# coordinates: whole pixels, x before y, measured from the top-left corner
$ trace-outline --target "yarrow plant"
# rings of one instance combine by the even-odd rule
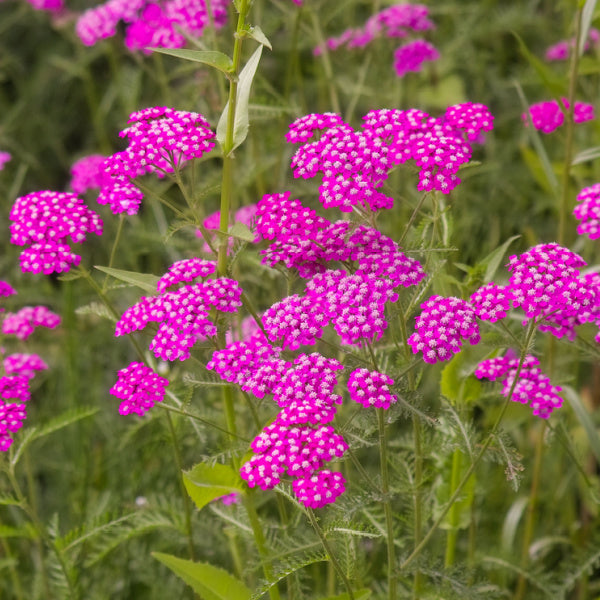
[[[529,109],[529,114],[525,113],[521,116],[526,126],[530,118],[534,127],[546,134],[551,133],[564,124],[565,114],[563,108],[569,110],[569,103],[567,99],[562,98],[562,107],[557,100],[546,101],[531,105]],[[594,119],[594,108],[591,104],[580,102],[575,102],[573,118],[575,123],[580,123],[592,120]]]

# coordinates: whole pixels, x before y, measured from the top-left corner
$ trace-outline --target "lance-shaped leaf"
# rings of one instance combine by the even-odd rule
[[[203,463],[199,463],[190,470],[183,473],[183,478],[184,484],[188,493],[196,505],[198,509],[202,509],[206,505],[213,500],[222,496],[230,494],[234,492],[243,493],[242,481],[238,473],[228,466],[220,464],[211,465]]]
[[[95,266],[95,268],[111,276],[116,279],[143,289],[144,291],[156,294],[157,292],[157,283],[159,279],[157,276],[112,268],[101,266]]]
[[[218,51],[204,51],[181,49],[150,48],[151,51],[169,55],[191,61],[202,63],[215,68],[221,71],[227,75],[233,73],[233,63],[231,58],[227,55]]]

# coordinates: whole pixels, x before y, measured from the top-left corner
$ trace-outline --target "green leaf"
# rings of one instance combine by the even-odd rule
[[[486,267],[484,278],[485,283],[489,283],[493,278],[508,248],[512,243],[512,242],[521,237],[520,235],[515,235],[507,240],[499,247],[493,251],[481,261],[481,265]]]
[[[571,406],[580,423],[583,427],[586,433],[590,446],[590,448],[594,455],[596,460],[600,462],[600,436],[591,416],[583,404],[582,400],[573,388],[569,386],[563,386],[562,390],[567,400]]]
[[[248,226],[243,223],[239,222],[229,228],[229,235],[235,238],[243,241],[252,243],[255,237],[253,233]]]
[[[467,362],[466,354],[462,352],[454,356],[443,369],[441,377],[441,392],[445,396],[454,404],[468,404],[478,399],[481,395],[481,382],[472,374],[472,368]]]
[[[152,293],[157,293],[157,283],[159,279],[156,275],[139,273],[101,266],[95,266],[95,268],[109,275],[114,278],[140,288],[145,291]]]
[[[214,499],[235,492],[243,492],[242,481],[238,473],[228,466],[220,464],[211,465],[203,463],[199,463],[193,467],[190,471],[184,471],[183,476],[184,484],[188,493],[196,505],[198,509],[201,509]]]
[[[585,46],[588,41],[588,36],[592,21],[594,17],[594,12],[597,0],[586,0],[585,4],[583,8],[581,17],[580,34],[578,52],[580,57],[585,50]]]
[[[165,54],[190,61],[202,63],[215,68],[228,75],[233,73],[233,63],[231,58],[227,55],[218,51],[205,51],[181,49],[148,48],[154,52]]]
[[[354,600],[366,600],[371,597],[372,591],[368,589],[361,589],[353,592]],[[348,593],[343,594],[334,596],[328,596],[320,600],[350,600],[350,597]]]
[[[0,505],[15,505],[19,506],[21,504],[20,501],[16,498],[10,495],[0,495]]]
[[[272,50],[272,46],[270,42],[262,30],[259,26],[249,26],[245,31],[248,36],[252,38],[260,44],[261,44]]]
[[[72,271],[74,272],[69,272],[56,278],[60,281],[71,281],[79,279],[84,275],[79,271]]]
[[[530,52],[526,45],[518,34],[512,31],[519,44],[520,51],[537,73],[539,78],[546,89],[554,98],[559,99],[567,95],[566,83],[566,79],[555,74],[554,71],[538,58]]]
[[[105,305],[99,302],[94,301],[86,305],[81,306],[76,309],[75,313],[79,315],[94,315],[108,320],[115,323],[117,319]]]
[[[600,157],[600,146],[596,146],[582,151],[575,155],[572,161],[571,165],[576,165],[585,162],[594,160]]]
[[[181,559],[171,555],[153,551],[152,556],[164,564],[195,590],[203,600],[249,600],[252,594],[250,589],[246,587],[243,583],[223,569],[215,567],[207,563],[197,563],[189,560]]]
[[[231,147],[225,147],[227,140],[227,129],[229,106],[229,101],[226,105],[222,113],[217,126],[217,139],[222,148],[224,155],[228,155],[232,152],[244,141],[247,136],[249,128],[249,99],[251,86],[261,57],[263,47],[261,44],[247,62],[240,74],[237,88],[235,117],[233,129],[233,134]]]

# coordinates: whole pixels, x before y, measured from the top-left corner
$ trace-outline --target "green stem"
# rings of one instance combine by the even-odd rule
[[[182,475],[183,471],[183,464],[181,452],[172,418],[170,413],[168,410],[166,413],[169,430],[171,436],[174,454],[179,475],[179,481],[184,501],[185,519],[185,523],[188,542],[188,550],[190,559],[195,561],[195,554],[193,542],[193,537],[191,513],[191,501],[184,484]]]
[[[14,564],[18,562],[16,558],[14,560],[7,541],[4,537],[0,537],[0,543],[5,556],[9,562],[9,570],[14,593],[16,597],[16,600],[24,600],[25,597],[19,576]]]
[[[124,216],[122,213],[120,216],[116,234],[111,250],[108,267],[109,268],[113,266],[117,248],[122,234],[124,222]],[[102,291],[106,292],[107,287],[109,278],[110,277],[107,272],[102,287]]]
[[[376,408],[379,434],[380,463],[382,486],[383,505],[386,521],[386,534],[388,565],[388,596],[389,600],[395,600],[397,596],[397,582],[393,518],[390,494],[387,451],[385,421],[385,409],[381,408]]]
[[[520,565],[521,569],[526,569],[529,561],[529,549],[533,536],[536,512],[538,501],[544,443],[544,438],[547,424],[543,421],[540,425],[536,442],[532,482],[527,509],[526,518],[521,550],[521,558]],[[527,586],[527,579],[521,574],[518,580],[515,596],[515,600],[524,600]]]
[[[244,499],[244,504],[248,515],[256,546],[260,556],[264,575],[267,580],[271,581],[273,577],[273,571],[266,545],[266,541],[259,517],[258,516],[254,502],[254,491],[250,490]],[[269,595],[272,600],[280,600],[279,588],[275,585],[269,588]]]
[[[450,529],[448,530],[446,548],[445,561],[445,565],[447,568],[453,565],[455,557],[455,549],[457,537],[457,506],[456,504],[451,507],[449,513]],[[455,449],[453,454],[452,465],[450,489],[450,493],[453,493],[460,481],[461,462],[461,453],[459,449]]]
[[[306,513],[310,521],[312,526],[320,539],[326,553],[336,572],[342,581],[347,591],[349,600],[354,600],[354,596],[352,588],[348,579],[334,553],[324,533],[319,525],[313,510],[310,508],[306,508]]]
[[[559,214],[558,243],[562,245],[565,243],[565,239],[566,225],[569,213],[569,184],[573,151],[574,113],[574,107],[579,59],[579,46],[581,34],[581,25],[582,9],[578,9],[575,18],[575,41],[572,49],[569,67],[569,77],[568,98],[569,106],[566,112],[565,125],[566,128],[565,153]]]
[[[511,387],[500,412],[492,428],[480,450],[473,460],[454,492],[434,523],[423,537],[420,543],[400,566],[401,570],[407,568],[417,557],[425,547],[444,519],[462,492],[470,477],[481,460],[496,435],[498,429],[511,401],[525,358],[527,351],[529,348],[535,332],[536,322],[531,320],[528,327],[525,342],[522,347],[520,358]]]

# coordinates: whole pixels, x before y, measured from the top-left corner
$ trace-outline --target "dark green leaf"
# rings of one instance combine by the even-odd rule
[[[157,293],[157,283],[159,279],[158,277],[150,274],[146,274],[128,271],[112,268],[100,266],[95,266],[95,268],[119,280],[140,288],[146,292]]]
[[[233,72],[233,64],[231,58],[225,54],[217,51],[207,51],[180,49],[150,48],[151,51],[169,55],[191,61],[205,64],[213,67],[228,75]]]

